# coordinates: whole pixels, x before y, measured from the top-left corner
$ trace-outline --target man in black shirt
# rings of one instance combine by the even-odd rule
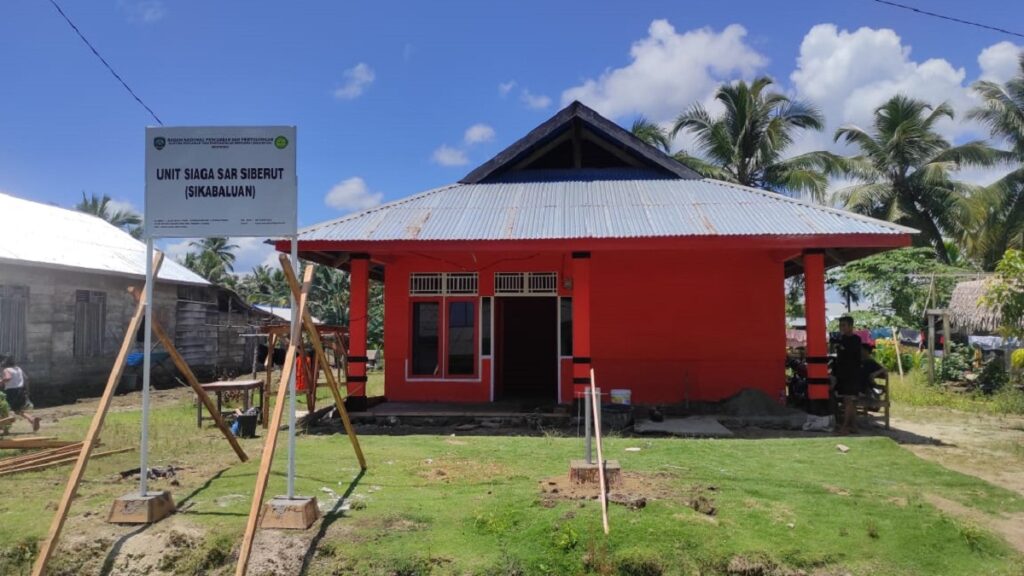
[[[843,418],[838,434],[845,435],[855,430],[856,399],[861,390],[861,354],[862,342],[859,336],[853,333],[854,322],[852,317],[844,316],[839,319],[840,338],[835,346],[836,357],[833,369],[833,374],[836,378],[836,394],[843,402]]]

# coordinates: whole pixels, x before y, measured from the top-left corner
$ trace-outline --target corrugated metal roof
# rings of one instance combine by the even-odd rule
[[[259,304],[255,304],[254,307],[262,311],[270,314],[278,318],[287,322],[290,322],[292,318],[291,308],[271,305]],[[321,324],[322,322],[318,317],[311,316],[312,321],[316,324]]]
[[[99,218],[80,212],[35,202],[0,193],[0,213],[4,216],[0,227],[0,261],[12,261],[35,265],[77,268],[105,273],[136,276],[141,278],[145,276],[145,244],[123,231]],[[203,285],[209,285],[208,281],[169,258],[165,258],[158,279],[167,281]]]
[[[525,181],[521,175],[512,181],[445,186],[381,206],[300,230],[300,241],[483,240],[502,240],[776,235],[913,234],[916,230],[836,209],[800,201],[774,193],[710,179],[616,179],[607,170],[581,171]]]

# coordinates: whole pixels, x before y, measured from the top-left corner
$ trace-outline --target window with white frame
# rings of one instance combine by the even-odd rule
[[[557,295],[558,277],[556,272],[495,272],[495,295]]]

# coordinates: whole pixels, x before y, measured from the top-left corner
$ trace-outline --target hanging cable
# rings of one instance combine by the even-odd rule
[[[924,10],[889,0],[871,0],[877,3],[911,11],[920,14],[958,23],[977,27],[1013,36],[1024,38],[1024,34],[1015,32],[1001,28],[948,16]]]
[[[127,91],[155,120],[159,125],[163,126],[162,122],[152,109],[137,95],[88,40],[74,23],[70,19],[55,0],[49,0],[50,2],[73,30],[92,52]]]

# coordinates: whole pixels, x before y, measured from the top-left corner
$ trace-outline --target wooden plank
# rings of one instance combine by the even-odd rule
[[[154,316],[152,331],[166,351],[175,365],[211,415],[215,423],[227,440],[231,447],[242,462],[248,461],[248,457],[224,421],[220,412],[211,400],[196,378],[189,365],[175,347],[173,342],[162,328],[158,320]],[[139,290],[129,290],[137,298],[142,298]]]
[[[49,460],[41,463],[32,463],[10,469],[0,470],[0,476],[4,476],[16,473],[39,470],[76,461],[77,455],[71,454],[62,458]],[[96,458],[130,451],[136,449],[132,447],[125,448],[92,454],[90,458]]]
[[[137,302],[135,311],[125,332],[121,347],[111,370],[105,389],[87,433],[83,441],[83,445],[68,481],[47,535],[40,546],[40,550],[32,571],[32,576],[42,576],[53,553],[74,497],[86,468],[90,455],[98,437],[124,369],[126,357],[133,347],[145,310],[145,296]],[[163,261],[163,253],[158,251],[154,256],[153,265],[153,279],[157,277]]]
[[[605,534],[609,534],[608,507],[605,474],[605,462],[603,456],[601,433],[600,406],[600,396],[597,391],[596,387],[594,369],[591,367],[590,374],[591,393],[593,398],[592,405],[594,426],[598,459],[599,475],[600,501],[602,512],[603,529]]]
[[[37,438],[29,438],[25,439],[8,439],[0,440],[0,449],[44,449],[65,447],[74,444],[78,443],[77,441]]]
[[[276,336],[273,332],[268,334],[267,355],[265,359],[265,371],[264,384],[261,399],[261,420],[264,430],[268,427],[269,404],[267,400],[269,396],[271,384],[273,368],[273,352],[276,345]]]
[[[0,420],[0,427],[8,426],[9,425],[14,423],[17,417],[13,416],[8,416],[8,417],[1,419]]]
[[[77,456],[76,451],[80,450],[82,445],[80,442],[66,447],[49,450],[44,450],[21,456],[5,459],[0,462],[0,470],[6,469],[23,465],[27,463],[39,463],[52,459],[65,457],[71,453]]]
[[[300,340],[297,329],[290,338],[285,360],[281,373],[277,395],[271,422],[267,431],[248,518],[236,568],[236,576],[245,576],[251,552],[254,538],[274,456],[277,436],[280,428],[288,391],[288,383],[295,365],[297,347]],[[308,266],[304,275],[302,288],[297,302],[298,312],[301,316],[307,307],[308,293],[312,283],[313,267]],[[283,270],[291,270],[291,265],[287,255],[281,254],[280,259]]]
[[[0,461],[0,469],[18,465],[28,461],[33,461],[45,457],[65,453],[73,453],[81,449],[81,443],[77,443],[70,446],[38,451],[27,454],[6,458]]]
[[[303,311],[302,322],[309,336],[314,348],[317,360],[325,367],[324,371],[327,377],[327,382],[347,434],[355,452],[362,471],[367,469],[365,458],[341,396],[338,382],[335,377],[327,362],[319,332],[313,321],[311,314],[308,309]],[[294,297],[298,297],[299,288],[297,279],[291,269],[285,269],[285,275]]]

